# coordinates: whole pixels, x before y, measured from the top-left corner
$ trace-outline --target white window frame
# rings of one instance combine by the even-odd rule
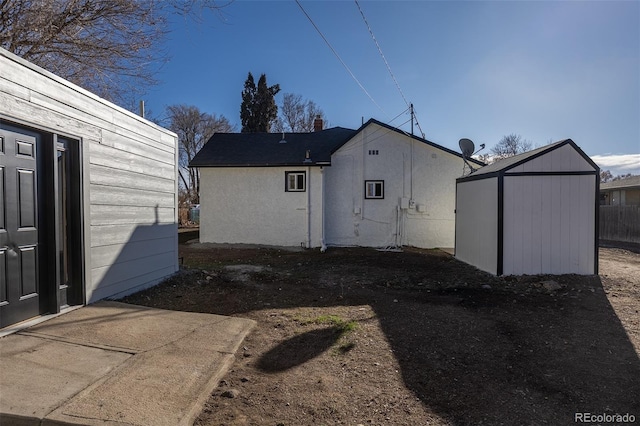
[[[384,180],[365,180],[365,199],[384,199]],[[376,189],[379,188],[379,191]]]
[[[285,192],[306,192],[306,171],[286,171],[285,174]],[[292,182],[290,179],[291,176],[295,176],[295,178]],[[301,177],[302,178],[302,182],[298,179]],[[301,187],[299,186],[301,182]]]

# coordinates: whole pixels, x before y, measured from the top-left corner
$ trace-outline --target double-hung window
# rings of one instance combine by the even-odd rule
[[[286,182],[285,191],[288,192],[306,192],[306,172],[302,171],[303,172],[285,172],[285,178]]]
[[[384,199],[384,180],[366,180],[365,183],[365,199]]]

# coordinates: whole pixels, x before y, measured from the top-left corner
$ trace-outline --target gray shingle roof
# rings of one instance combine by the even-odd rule
[[[283,137],[283,133],[215,133],[190,162],[190,167],[240,167],[263,166],[301,166],[330,164],[332,152],[356,134],[355,130],[338,127],[317,132],[305,133],[284,133],[285,143],[281,143]],[[310,153],[310,162],[305,162],[307,149]]]
[[[379,125],[395,132],[404,134],[419,142],[426,144],[462,158],[462,154],[420,137],[409,135],[401,130],[371,118],[357,130],[338,127],[310,133],[284,133],[286,143],[282,143],[283,133],[215,133],[190,162],[189,167],[245,167],[326,165],[331,163],[331,154],[337,150],[363,129],[372,123]],[[305,162],[307,149],[310,151],[310,162]],[[468,159],[478,165],[485,164],[474,159]]]
[[[600,190],[606,190],[622,188],[640,187],[640,176],[632,176],[630,177],[621,179],[600,184]]]

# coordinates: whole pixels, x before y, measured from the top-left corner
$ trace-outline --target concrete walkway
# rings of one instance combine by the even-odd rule
[[[211,393],[234,360],[234,355],[245,337],[256,324],[252,320],[215,315],[162,310],[114,302],[100,302],[68,313],[0,339],[0,425],[138,425],[191,425]]]

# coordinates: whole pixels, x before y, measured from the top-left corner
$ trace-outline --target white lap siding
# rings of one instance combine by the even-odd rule
[[[175,197],[175,148],[163,143],[154,143],[146,138],[130,134],[128,139],[116,134],[102,135],[114,142],[113,146],[92,143],[89,163],[92,279],[87,288],[93,288],[92,296],[95,300],[153,284],[163,277],[175,271],[177,256],[175,247],[177,235]]]
[[[135,115],[5,51],[0,48],[0,113],[3,119],[49,133],[60,134],[80,141],[82,176],[85,290],[85,301],[89,303],[107,297],[126,294],[152,285],[178,269],[177,244],[177,139],[175,134]]]

